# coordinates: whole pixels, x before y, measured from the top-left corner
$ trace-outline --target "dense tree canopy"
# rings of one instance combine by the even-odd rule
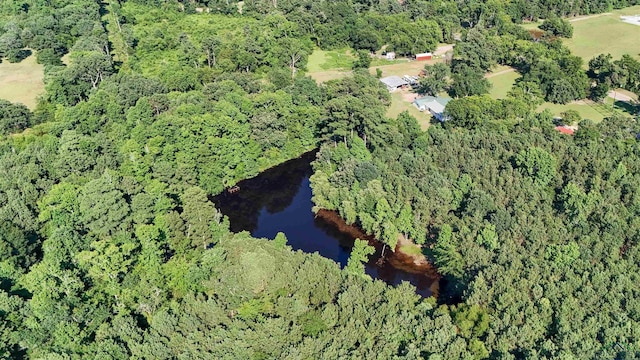
[[[630,358],[640,356],[639,224],[638,124],[627,117],[611,117],[598,124],[582,120],[574,137],[555,132],[550,114],[533,111],[543,100],[564,103],[589,95],[598,101],[611,86],[640,92],[639,63],[629,55],[616,61],[604,54],[589,62],[589,70],[554,37],[571,35],[563,16],[594,13],[637,3],[633,0],[565,2],[531,1],[315,1],[5,0],[0,7],[0,57],[17,62],[33,51],[45,68],[46,91],[33,111],[20,104],[0,100],[0,358],[233,358],[409,359]],[[372,251],[365,241],[357,241],[345,270],[318,255],[291,251],[284,233],[272,242],[229,231],[229,221],[209,199],[264,170],[319,147],[312,179],[314,210],[330,209],[395,250],[399,240],[412,240],[447,279],[438,298],[422,299],[409,284],[392,287],[364,275],[362,266]],[[420,91],[435,95],[446,90],[456,97],[447,107],[447,121],[424,132],[408,112],[389,119],[390,93],[367,69],[371,52],[383,48],[407,55],[433,50],[441,42],[451,42],[460,37],[451,62],[426,68]],[[319,85],[304,74],[313,48],[331,49],[350,45],[360,57],[351,75]],[[523,76],[504,99],[490,99],[485,72],[497,65],[511,65]],[[537,41],[515,23],[546,18],[544,26],[552,35]]]
[[[426,244],[439,270],[451,278],[450,296],[461,297],[468,306],[481,306],[491,317],[488,334],[482,339],[493,358],[515,358],[529,356],[595,358],[604,356],[603,343],[637,344],[637,336],[627,329],[640,327],[640,319],[635,311],[638,287],[635,283],[638,271],[634,197],[632,193],[638,186],[635,174],[638,146],[634,141],[637,125],[618,119],[608,119],[600,127],[583,124],[574,139],[555,131],[550,118],[542,116],[528,119],[500,131],[479,123],[473,130],[433,128],[421,135],[402,134],[402,139],[369,153],[353,140],[350,146],[326,146],[320,151],[312,181],[315,202],[322,208],[338,210],[343,216],[392,245],[400,229],[416,242]],[[619,356],[637,356],[635,348],[617,351]],[[588,310],[596,302],[600,304],[597,311]],[[580,134],[590,131],[596,133],[591,138]],[[367,167],[366,177],[358,170]]]

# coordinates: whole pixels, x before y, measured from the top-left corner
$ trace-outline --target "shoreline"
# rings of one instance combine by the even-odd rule
[[[409,254],[401,250],[403,246],[411,245],[417,246],[412,242],[400,234],[398,242],[393,252],[388,249],[384,250],[386,245],[372,236],[367,234],[358,227],[354,225],[350,225],[345,222],[336,211],[321,209],[316,213],[316,217],[319,217],[335,226],[339,231],[349,235],[354,238],[365,240],[376,249],[375,255],[368,260],[371,262],[388,261],[393,268],[417,275],[422,275],[429,279],[433,280],[433,284],[431,288],[433,296],[438,298],[439,280],[443,277],[437,271],[435,267],[422,253],[418,254]],[[384,251],[384,256],[379,255]]]

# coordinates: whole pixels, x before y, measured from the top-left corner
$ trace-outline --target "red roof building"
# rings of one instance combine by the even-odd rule
[[[431,60],[433,56],[433,54],[431,53],[423,53],[419,54],[416,54],[415,56],[417,61]]]
[[[560,132],[567,135],[573,135],[575,130],[570,127],[566,126],[562,125],[564,126],[556,126],[555,129]]]

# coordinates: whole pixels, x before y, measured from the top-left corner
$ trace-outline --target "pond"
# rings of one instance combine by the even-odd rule
[[[240,182],[237,191],[233,193],[225,192],[211,199],[221,211],[229,219],[232,232],[249,231],[253,237],[273,239],[278,232],[283,232],[288,240],[288,244],[295,250],[301,250],[308,253],[318,252],[321,256],[334,260],[343,268],[346,264],[356,238],[367,239],[377,249],[366,265],[366,273],[389,284],[396,285],[403,281],[407,281],[416,287],[417,294],[427,297],[437,291],[438,277],[432,269],[425,269],[414,265],[412,260],[390,251],[388,247],[383,250],[382,244],[362,233],[358,228],[348,225],[334,212],[322,211],[315,215],[312,211],[312,195],[309,178],[313,172],[310,164],[315,158],[315,152],[311,152],[266,171],[254,178]],[[384,250],[384,258],[380,257]]]

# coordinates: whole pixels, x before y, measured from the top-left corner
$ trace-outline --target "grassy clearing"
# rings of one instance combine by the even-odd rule
[[[307,65],[307,74],[318,83],[322,83],[328,81],[345,77],[351,74],[351,68],[354,58],[348,49],[330,51],[316,50],[310,55]],[[375,75],[378,68],[382,70],[384,76],[390,76],[417,75],[423,69],[426,64],[431,64],[442,60],[422,61],[393,60],[375,59],[373,63],[377,65],[369,67],[370,73]],[[413,96],[405,91],[391,93],[391,104],[386,113],[387,117],[394,118],[398,116],[402,111],[407,111],[418,120],[420,126],[424,131],[428,128],[431,118],[430,114],[421,112],[410,102]]]
[[[567,110],[574,110],[578,112],[583,119],[589,119],[597,123],[602,121],[603,119],[614,115],[635,116],[638,110],[636,106],[623,101],[616,100],[614,104],[614,98],[606,97],[603,103],[596,103],[590,100],[583,100],[576,103],[566,104],[564,105],[560,104],[544,103],[537,108],[537,111],[541,111],[548,108],[554,116],[560,116],[561,113]]]
[[[422,248],[417,245],[413,244],[405,244],[400,247],[400,251],[405,254],[414,256],[418,255],[422,255]]]
[[[540,20],[539,21],[533,22],[526,22],[520,25],[525,29],[528,30],[539,30],[539,26],[544,22]]]
[[[589,119],[595,122],[601,122],[604,118],[612,115],[613,113],[610,108],[602,105],[582,103],[574,104],[555,104],[546,102],[537,108],[538,112],[549,109],[554,116],[560,116],[561,113],[570,110],[574,110],[578,112],[583,119]]]
[[[350,75],[354,59],[350,49],[345,48],[345,49],[326,51],[317,49],[309,56],[307,64],[307,74],[318,83],[322,83],[328,81],[341,78]]]
[[[439,62],[444,61],[441,59],[433,59],[435,60],[423,61],[406,61],[395,64],[379,66],[373,66],[369,68],[370,73],[375,75],[378,68],[382,70],[382,77],[393,76],[399,76],[410,75],[414,76],[419,74],[422,69],[427,65],[432,65]]]
[[[507,72],[515,71],[516,70],[512,67],[507,65],[494,65],[491,70],[491,71],[486,74],[485,77],[489,78]]]
[[[406,111],[417,119],[420,126],[422,130],[426,130],[429,127],[431,119],[431,115],[427,112],[421,112],[410,102],[405,99],[402,92],[395,92],[390,95],[392,99],[391,104],[386,113],[387,117],[392,118],[396,118],[401,112]]]
[[[634,116],[638,114],[638,107],[635,102],[628,102],[619,100],[615,100],[614,98],[608,97],[604,99],[604,104],[600,105],[606,107],[615,109],[615,111],[621,113],[625,115]]]
[[[44,67],[36,62],[35,54],[18,63],[10,63],[5,60],[0,64],[0,98],[18,103],[22,103],[31,109],[35,108],[38,96],[44,93]]]
[[[334,51],[325,52],[327,51],[315,50],[309,58],[307,66],[307,74],[319,83],[348,76],[351,72],[351,65],[344,67],[339,67],[348,63],[343,56],[339,61],[336,55],[326,55],[336,52]],[[392,61],[386,60],[380,60],[373,63],[380,64],[387,64],[385,65],[373,65],[368,69],[372,75],[376,75],[376,69],[382,70],[382,77],[393,76],[418,75],[425,65],[431,65],[444,60],[438,59],[427,61],[410,61],[401,59]],[[345,50],[342,55],[349,54]],[[342,65],[339,64],[342,60]]]
[[[574,34],[572,39],[567,39],[563,42],[568,46],[572,53],[583,58],[586,62],[598,54],[609,53],[616,59],[620,58],[624,54],[629,54],[640,60],[640,26],[625,23],[620,20],[620,15],[631,15],[640,14],[640,5],[623,9],[617,10],[608,15],[599,16],[572,22],[574,29]]]
[[[332,70],[348,70],[352,68],[355,57],[352,54],[350,49],[346,48],[343,49],[327,51],[315,49],[308,59],[307,68],[309,73],[320,72]]]
[[[373,58],[371,62],[370,67],[374,67],[391,65],[400,64],[405,64],[409,61],[406,59],[398,59],[390,60],[383,58]]]
[[[516,80],[522,75],[514,71],[508,71],[512,68],[507,68],[499,72],[495,70],[493,77],[491,74],[487,77],[492,86],[489,94],[492,98],[497,99],[501,99],[506,98],[507,94],[511,89]]]
[[[319,84],[332,80],[339,79],[347,76],[351,74],[351,71],[328,70],[330,71],[310,72],[306,73]]]
[[[352,51],[346,47],[345,49],[326,51],[317,49],[309,56],[307,64],[307,74],[317,82],[322,83],[327,81],[344,77],[349,75],[355,58]],[[383,77],[390,76],[418,75],[425,65],[432,65],[444,60],[440,58],[427,61],[411,61],[404,59],[389,60],[377,58],[372,61],[369,71],[371,74],[376,75],[376,69],[381,69]]]

